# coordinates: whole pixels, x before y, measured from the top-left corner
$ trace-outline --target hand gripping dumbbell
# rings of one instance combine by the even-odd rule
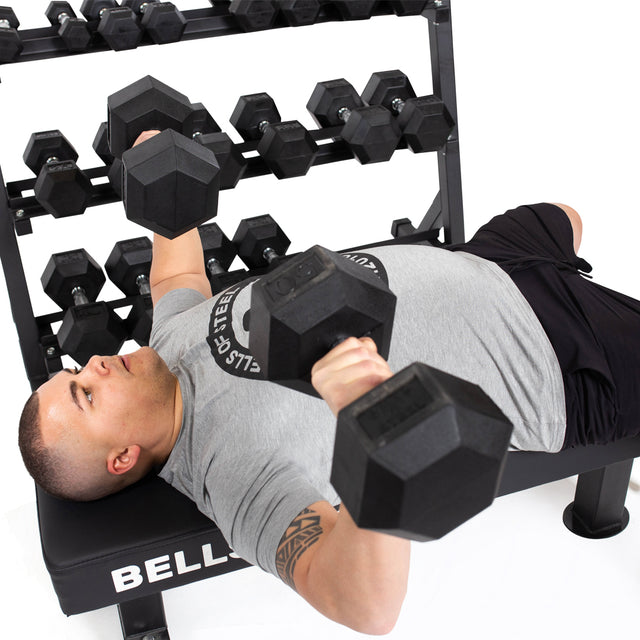
[[[142,39],[143,31],[130,7],[120,7],[115,0],[84,0],[81,6],[80,11],[88,21],[98,21],[97,31],[111,48],[116,51],[134,49],[139,45]]]
[[[407,76],[398,70],[373,73],[362,94],[362,98],[366,103],[384,106],[397,116],[397,121],[409,148],[414,152],[426,152],[438,150],[447,142],[455,124],[442,100],[433,95],[417,97]]]
[[[118,353],[126,338],[126,332],[118,315],[104,302],[95,301],[105,281],[105,277],[100,266],[84,249],[53,254],[41,277],[44,292],[66,311],[57,335],[58,344],[62,350],[83,366],[94,354],[111,355]]]
[[[177,42],[182,38],[187,22],[183,15],[172,2],[160,2],[156,0],[122,0],[122,6],[128,7],[140,17],[141,26],[156,44],[163,44]]]
[[[152,242],[147,236],[136,238],[117,242],[113,248],[105,264],[105,270],[109,278],[125,295],[134,297],[131,309],[124,323],[130,337],[141,346],[148,346],[153,318],[153,306],[151,295],[149,277],[152,259]]]
[[[17,30],[20,24],[12,8],[3,5],[0,9],[0,62],[10,62],[16,58],[22,51],[24,46]]]
[[[329,127],[343,125],[340,136],[350,147],[354,155],[362,164],[388,161],[393,154],[401,138],[401,131],[392,113],[384,107],[378,105],[366,106],[352,85],[344,79],[338,79],[318,83],[315,88],[308,103],[307,108],[321,127]]]
[[[308,130],[297,120],[283,122],[272,98],[266,92],[241,96],[229,120],[246,141],[259,140],[257,150],[269,168],[278,179],[288,178],[306,175],[318,152],[318,147]]]
[[[23,156],[24,163],[38,176],[34,188],[35,198],[47,212],[57,218],[82,214],[86,209],[92,196],[92,187],[90,179],[76,165],[78,154],[69,142],[59,130],[32,133]]]
[[[249,269],[258,269],[276,265],[285,254],[291,243],[289,239],[281,228],[271,216],[267,214],[241,220],[232,240],[237,250],[237,254]]]
[[[127,216],[130,220],[166,237],[173,238],[216,216],[220,181],[218,161],[210,150],[194,141],[193,136],[217,126],[201,105],[192,105],[187,97],[155,79],[147,76],[110,96],[108,100],[108,137],[111,154],[122,161],[122,196]],[[134,147],[134,143],[140,134],[147,130],[161,130],[160,134]]]
[[[236,248],[232,241],[225,235],[216,223],[210,223],[198,227],[202,248],[206,273],[211,286],[212,294],[215,295],[235,283],[244,279],[247,270],[242,269],[229,272],[228,270],[237,254]]]
[[[422,364],[413,364],[343,409],[338,416],[331,481],[357,525],[416,540],[437,539],[491,504],[496,494],[513,425],[478,386]],[[371,271],[319,246],[304,253],[293,257],[257,281],[252,287],[249,346],[266,379],[288,382],[296,377],[308,385],[313,364],[348,336],[371,336],[383,358],[388,358],[396,299],[386,285]]]
[[[45,14],[52,26],[59,26],[58,34],[65,44],[68,50],[73,52],[84,51],[88,49],[91,42],[92,37],[86,21],[78,18],[68,2],[56,1],[52,1],[46,10]]]

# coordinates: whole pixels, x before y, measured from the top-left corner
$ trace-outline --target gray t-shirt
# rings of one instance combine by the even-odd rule
[[[261,379],[260,369],[248,350],[247,315],[252,284],[245,281],[208,300],[194,290],[182,289],[169,292],[156,304],[151,343],[179,379],[185,412],[180,436],[160,476],[195,501],[199,509],[217,524],[228,543],[241,557],[276,575],[275,557],[279,541],[292,520],[307,506],[322,499],[338,505],[339,499],[329,482],[336,419],[324,401]],[[347,256],[379,274],[398,297],[389,360],[393,372],[417,360],[479,384],[514,424],[512,447],[525,450],[559,451],[563,443],[565,427],[564,395],[561,372],[553,348],[530,306],[507,275],[495,264],[463,252],[455,253],[432,247],[411,245],[373,248]]]

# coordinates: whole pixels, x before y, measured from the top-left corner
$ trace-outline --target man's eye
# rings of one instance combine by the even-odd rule
[[[85,389],[83,390],[90,404],[91,402],[92,404],[92,394],[89,390]]]

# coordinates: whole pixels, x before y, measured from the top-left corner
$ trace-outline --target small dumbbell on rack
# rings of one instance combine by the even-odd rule
[[[100,124],[92,145],[94,150],[99,157],[109,169],[107,174],[109,183],[120,199],[122,198],[122,162],[120,158],[115,158],[111,153],[108,142],[108,125],[106,121]]]
[[[0,62],[11,62],[21,53],[24,47],[20,35],[17,30],[20,24],[15,13],[11,7],[4,6],[0,8]]]
[[[122,0],[122,6],[129,7],[140,19],[140,24],[155,44],[165,44],[179,41],[182,37],[187,23],[182,13],[170,2],[160,2],[156,0]]]
[[[97,297],[105,282],[105,277],[100,265],[83,249],[52,254],[42,275],[41,280],[45,293],[65,311],[62,323],[58,331],[57,338],[60,348],[81,365],[85,365],[92,355],[98,354],[111,355],[118,353],[126,338],[126,333],[121,318],[104,302],[96,302]]]
[[[35,198],[49,214],[57,218],[82,214],[86,209],[92,196],[92,187],[90,179],[76,165],[78,154],[62,133],[58,130],[33,133],[24,152],[23,160],[37,177],[34,189]]]
[[[202,105],[192,105],[187,97],[155,79],[148,76],[109,96],[108,101],[108,138],[111,155],[122,161],[122,194],[127,218],[165,237],[174,238],[216,216],[220,181],[218,161],[210,150],[194,141],[193,136],[219,127],[204,113]],[[147,130],[163,131],[133,148],[134,143],[140,134]]]
[[[78,18],[68,2],[56,1],[52,1],[46,10],[45,15],[53,27],[59,26],[58,34],[65,44],[68,50],[72,52],[86,51],[91,44],[92,36],[86,21]]]
[[[198,227],[203,253],[206,272],[211,285],[213,296],[242,279],[247,275],[246,270],[242,269],[229,272],[228,270],[237,254],[236,247],[222,231],[216,223],[210,223]]]
[[[237,249],[237,254],[249,269],[261,269],[272,266],[276,266],[285,255],[291,243],[289,239],[281,228],[271,216],[267,214],[241,220],[232,240]]]
[[[307,108],[321,127],[332,127],[342,125],[340,136],[349,146],[353,154],[362,164],[389,161],[396,149],[401,137],[401,131],[392,113],[384,107],[376,105],[367,107],[352,85],[344,78],[330,81],[325,81],[317,84],[307,104]]]
[[[230,118],[231,123],[246,141],[258,140],[257,151],[269,168],[278,179],[290,178],[306,175],[318,152],[318,147],[308,130],[297,120],[283,122],[273,99],[266,93],[258,93],[249,95],[241,96]]]
[[[384,106],[396,115],[398,124],[409,148],[415,153],[435,151],[441,148],[447,141],[455,124],[444,103],[436,95],[417,96],[407,76],[398,70],[373,73],[362,94],[362,98],[367,104]]]
[[[91,22],[97,21],[97,31],[112,50],[118,51],[136,48],[141,42],[143,35],[143,31],[137,20],[133,11],[128,7],[120,7],[116,0],[84,0],[81,6],[80,11],[87,20]]]
[[[148,346],[153,318],[153,306],[151,296],[149,277],[152,259],[152,242],[147,236],[136,238],[117,242],[111,252],[105,264],[105,270],[110,280],[127,296],[133,297],[132,307],[124,323],[130,337],[141,346]]]

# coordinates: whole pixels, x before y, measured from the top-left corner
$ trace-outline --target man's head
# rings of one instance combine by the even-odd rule
[[[182,404],[180,390],[177,380],[153,349],[145,347],[127,356],[94,356],[80,371],[66,369],[57,374],[33,393],[25,406],[20,422],[19,444],[27,469],[43,489],[56,496],[73,500],[93,500],[115,492],[143,477],[153,466],[166,460],[178,436],[182,418]]]

